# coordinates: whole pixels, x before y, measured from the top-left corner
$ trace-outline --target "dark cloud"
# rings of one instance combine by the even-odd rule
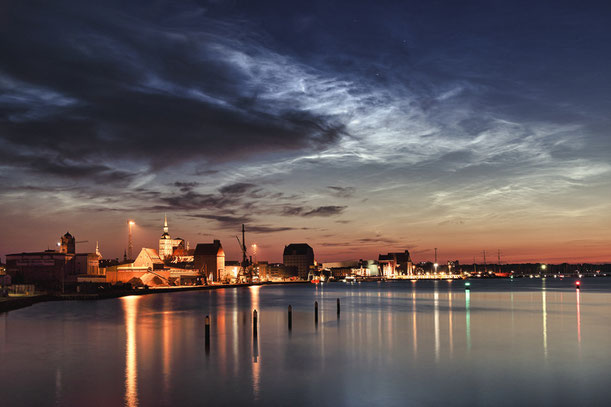
[[[201,184],[197,182],[183,182],[177,181],[172,185],[178,188],[182,192],[188,192],[193,190],[193,188],[194,188]]]
[[[159,201],[165,206],[174,210],[184,210],[188,211],[192,210],[211,209],[219,209],[236,204],[238,201],[231,199],[227,199],[221,196],[214,194],[202,194],[188,189],[187,191],[179,194],[170,194],[159,197]],[[159,209],[155,207],[154,209]]]
[[[9,165],[22,171],[33,174],[37,176],[53,176],[72,180],[76,181],[85,179],[103,183],[124,184],[129,182],[135,178],[137,174],[116,169],[104,164],[90,162],[87,160],[73,160],[64,158],[60,156],[46,155],[39,155],[12,153],[3,150],[0,155],[3,165]]]
[[[388,238],[377,236],[378,237],[368,238],[361,238],[356,240],[355,242],[361,244],[372,244],[377,245],[381,244],[390,245],[400,243],[400,241],[396,239]]]
[[[219,226],[225,229],[235,229],[237,234],[240,229],[241,225],[245,224],[246,233],[273,233],[296,230],[296,228],[279,226],[273,226],[261,224],[251,223],[252,221],[251,217],[247,216],[213,215],[215,214],[194,214],[189,216],[189,217],[202,219],[213,220],[219,223]],[[305,230],[308,228],[303,228],[300,230]]]
[[[286,205],[282,207],[281,214],[287,216],[296,216],[300,215],[306,210],[304,207],[300,206],[288,205]]]
[[[343,242],[324,242],[320,244],[321,246],[336,247],[340,247],[345,246],[347,249],[351,246],[369,246],[392,245],[396,245],[402,243],[398,239],[386,238],[379,236],[371,238],[369,237],[365,238],[351,239],[347,241]]]
[[[277,108],[259,100],[247,74],[226,59],[218,58],[219,47],[238,51],[256,49],[248,38],[239,34],[241,28],[210,19],[201,13],[186,13],[192,9],[161,2],[152,7],[148,3],[134,2],[129,4],[99,3],[60,0],[52,5],[47,3],[17,4],[5,10],[7,14],[0,27],[0,90],[11,96],[0,100],[0,140],[34,155],[55,155],[61,160],[95,160],[101,162],[129,159],[151,164],[155,168],[162,168],[190,160],[203,159],[209,162],[221,162],[257,152],[321,148],[335,142],[343,130],[341,125],[328,118],[305,111]],[[61,166],[52,169],[57,176],[70,175],[70,170],[62,171]]]
[[[308,217],[315,216],[319,216],[324,217],[340,215],[348,206],[321,206],[316,208],[302,214],[302,216]]]
[[[296,230],[296,228],[286,227],[277,227],[266,225],[247,225],[246,228],[247,228],[247,232],[260,233],[272,233],[288,231]],[[299,230],[303,230],[305,229],[301,229]]]
[[[328,186],[327,188],[331,193],[334,196],[342,198],[348,198],[354,195],[354,194],[356,190],[354,187],[348,187],[332,186]]]
[[[251,221],[251,218],[247,216],[216,215],[216,214],[190,214],[189,217],[202,219],[213,220],[219,223],[220,226],[227,229],[234,229],[239,230],[239,227],[243,224],[245,224]]]
[[[243,194],[247,192],[252,191],[255,187],[256,189],[256,185],[249,183],[233,183],[235,184],[231,184],[221,187],[219,191],[223,194]]]

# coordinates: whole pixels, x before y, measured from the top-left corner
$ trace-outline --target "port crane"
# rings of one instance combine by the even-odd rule
[[[238,278],[240,282],[245,282],[249,284],[252,283],[252,272],[251,263],[249,260],[246,247],[245,240],[245,227],[242,223],[242,239],[236,236],[238,243],[242,252],[242,259],[240,271]]]

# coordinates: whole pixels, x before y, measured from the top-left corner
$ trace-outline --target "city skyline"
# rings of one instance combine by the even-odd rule
[[[409,249],[415,261],[431,261],[437,246],[440,258],[470,263],[486,249],[494,260],[500,248],[503,262],[611,262],[611,177],[609,124],[611,58],[606,51],[611,38],[607,25],[611,14],[608,9],[589,5],[474,2],[447,5],[410,3],[356,4],[345,2],[309,2],[305,4],[230,2],[110,2],[103,4],[65,0],[47,4],[13,4],[0,8],[0,52],[0,192],[0,255],[53,248],[59,236],[69,230],[91,253],[97,240],[105,257],[121,257],[127,246],[127,220],[134,219],[134,248],[156,247],[167,211],[171,235],[195,243],[221,239],[229,258],[240,259],[235,236],[245,222],[248,242],[258,244],[258,258],[281,262],[283,246],[293,242],[309,242],[319,261],[374,258],[380,253]]]
[[[603,261],[591,261],[587,259],[580,261],[568,261],[564,258],[556,259],[544,259],[509,255],[500,249],[493,249],[486,247],[485,249],[472,251],[472,257],[453,257],[454,252],[444,252],[444,248],[435,248],[410,251],[414,256],[415,263],[435,262],[436,258],[439,264],[444,264],[448,261],[458,260],[462,264],[478,264],[547,263],[551,264],[570,263],[610,263]],[[265,239],[259,240],[248,240],[253,236],[262,236],[259,232],[247,233],[247,250],[249,255],[254,256],[260,261],[268,261],[276,263],[282,263],[282,251],[287,244],[298,242],[312,244],[315,249],[315,258],[319,263],[328,262],[347,261],[361,259],[376,259],[384,253],[384,249],[376,251],[376,247],[356,253],[339,245],[334,245],[332,251],[328,253],[320,246],[313,242],[296,240],[292,242],[286,242],[280,246],[269,245]],[[123,258],[129,250],[129,228],[132,227],[132,242],[134,246],[134,257],[143,248],[152,248],[157,251],[160,236],[169,232],[169,236],[173,239],[180,239],[193,250],[198,243],[203,243],[217,239],[219,235],[204,233],[173,233],[169,229],[166,213],[161,227],[156,230],[154,225],[148,224],[141,228],[134,220],[125,221],[125,246],[115,255],[103,255],[105,259]],[[239,233],[226,232],[223,239],[227,244],[226,251],[230,260],[238,261],[241,257],[241,249],[236,239]],[[77,244],[77,252],[103,252],[99,240],[80,240],[79,234]],[[45,249],[57,250],[60,245],[60,237],[51,236],[50,243],[46,244]],[[388,246],[388,251],[402,251],[406,248]],[[37,251],[43,251],[43,248],[29,247],[29,250],[22,250],[18,252]],[[195,240],[191,240],[182,236],[196,236]],[[318,255],[317,249],[322,249],[323,255]],[[342,257],[341,253],[347,253],[346,257]],[[66,233],[72,234],[69,229]]]

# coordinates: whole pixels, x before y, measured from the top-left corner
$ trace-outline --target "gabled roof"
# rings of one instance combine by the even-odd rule
[[[145,255],[149,257],[152,262],[152,263],[159,264],[163,264],[163,262],[160,258],[157,252],[157,250],[150,248],[143,248],[142,251]]]
[[[216,240],[212,243],[198,243],[194,252],[194,256],[211,255],[217,255],[220,253],[224,253],[221,244],[219,240]]]

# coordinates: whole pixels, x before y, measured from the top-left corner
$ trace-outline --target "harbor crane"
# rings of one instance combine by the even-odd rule
[[[241,265],[240,272],[238,277],[241,282],[245,282],[249,284],[252,283],[252,268],[249,266],[251,265],[248,257],[245,240],[245,227],[242,223],[242,239],[236,236],[238,243],[242,252],[242,260]]]

